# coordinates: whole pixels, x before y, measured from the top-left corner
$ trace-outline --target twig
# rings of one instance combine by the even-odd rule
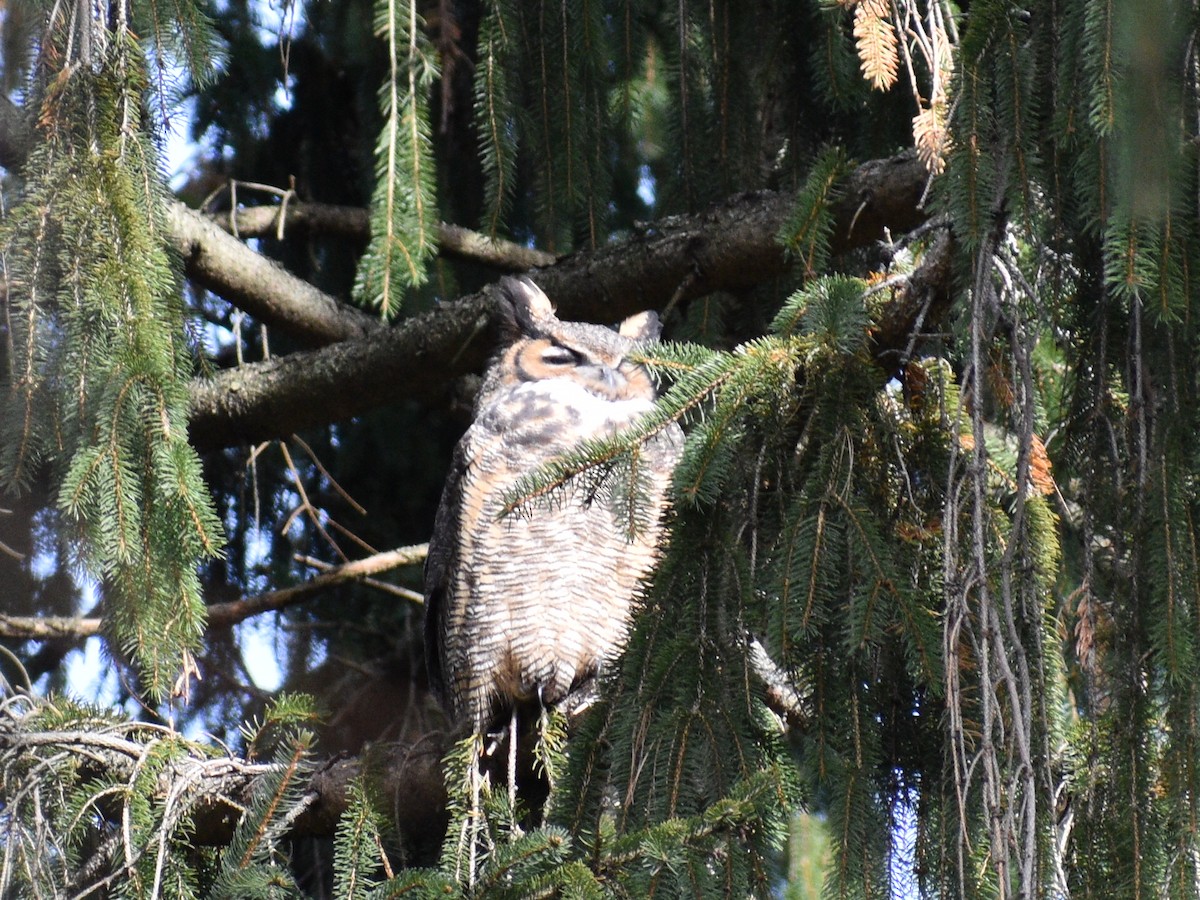
[[[332,488],[360,515],[365,515],[367,510],[344,490],[323,465],[308,443],[296,434],[290,437],[303,449],[318,470],[320,474],[328,480]]]
[[[288,470],[292,477],[292,482],[300,499],[300,505],[293,509],[279,529],[280,534],[285,534],[289,529],[293,521],[301,512],[305,513],[318,532],[339,557],[344,561],[349,560],[337,543],[328,532],[321,521],[317,509],[310,501],[300,475],[293,461],[285,442],[279,442],[279,446]]]
[[[0,553],[7,555],[17,561],[23,560],[25,555],[19,551],[11,547],[2,541],[0,541]],[[11,514],[12,510],[0,508],[0,515],[6,515]]]

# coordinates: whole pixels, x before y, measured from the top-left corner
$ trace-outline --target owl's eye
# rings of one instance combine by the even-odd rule
[[[579,365],[582,361],[582,357],[574,351],[560,345],[550,345],[541,352],[540,358],[542,363],[548,366],[562,367]]]

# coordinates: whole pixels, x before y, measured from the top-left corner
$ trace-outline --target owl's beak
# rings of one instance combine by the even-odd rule
[[[617,370],[608,366],[602,365],[593,366],[593,376],[611,390],[616,390],[627,384],[627,380],[623,374]]]

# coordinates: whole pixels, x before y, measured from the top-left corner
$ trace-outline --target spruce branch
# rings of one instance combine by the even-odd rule
[[[256,316],[314,345],[337,344],[228,370],[192,384],[190,437],[197,446],[217,447],[284,435],[389,403],[399,395],[436,399],[453,379],[481,367],[491,343],[480,338],[487,327],[488,292],[465,296],[391,328],[313,288],[255,252],[214,222],[176,201],[168,201],[165,222],[191,280]],[[741,293],[782,274],[792,262],[776,237],[795,213],[793,195],[765,191],[737,195],[701,213],[664,219],[618,242],[562,259],[538,272],[537,283],[557,302],[562,318],[611,322],[644,309],[662,309],[669,301],[684,302],[721,290]],[[913,151],[863,163],[847,174],[832,209],[828,252],[837,254],[919,226],[927,219],[921,201],[927,179],[926,169]],[[0,164],[19,167],[34,144],[34,134],[18,107],[0,96]],[[875,335],[881,350],[905,345],[911,320],[905,315],[882,318],[888,327]]]
[[[507,24],[505,3],[492,3],[480,26],[478,57],[475,73],[476,127],[481,137],[481,160],[485,178],[485,192],[488,229],[493,235],[511,206],[516,182],[516,135],[505,125],[515,119],[515,84],[519,82],[520,70],[512,42],[506,39]]]
[[[793,679],[774,661],[758,638],[747,636],[746,643],[747,658],[751,669],[764,688],[768,707],[785,721],[789,727],[802,731],[806,728],[812,717],[811,704],[805,699],[804,692],[795,684]]]

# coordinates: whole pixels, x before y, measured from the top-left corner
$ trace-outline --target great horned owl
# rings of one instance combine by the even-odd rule
[[[623,322],[618,330],[558,320],[546,295],[529,280],[505,279],[501,284],[502,329],[510,342],[491,363],[476,402],[474,421],[457,447],[431,537],[426,568],[426,648],[431,680],[457,722],[471,725],[479,735],[506,713],[529,701],[567,708],[590,690],[600,668],[618,653],[624,641],[639,583],[655,565],[668,484],[682,444],[682,432],[674,423],[642,446],[640,464],[646,473],[647,526],[630,535],[598,490],[572,482],[526,512],[504,514],[504,507],[519,479],[589,439],[612,435],[651,409],[657,393],[645,369],[628,358],[636,346],[657,339],[661,328],[654,313],[642,313]]]

